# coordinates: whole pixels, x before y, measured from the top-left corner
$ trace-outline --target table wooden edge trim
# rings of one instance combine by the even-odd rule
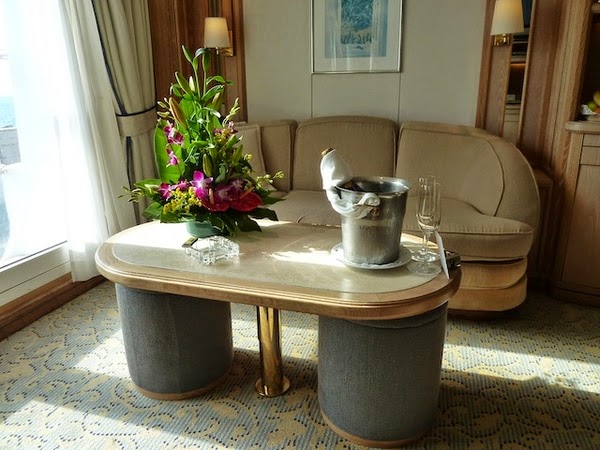
[[[379,293],[339,293],[324,291],[317,295],[309,289],[298,287],[292,292],[272,286],[263,287],[262,285],[250,283],[246,286],[234,285],[222,282],[196,282],[177,277],[177,271],[148,267],[144,267],[144,272],[133,271],[131,266],[120,261],[112,255],[112,244],[105,243],[96,254],[96,265],[100,273],[110,281],[132,288],[160,292],[259,306],[348,319],[381,320],[393,319],[413,316],[432,310],[448,301],[458,289],[461,277],[460,269],[451,270],[449,281],[443,273],[426,283],[407,290]],[[352,300],[359,297],[369,299],[369,301]]]

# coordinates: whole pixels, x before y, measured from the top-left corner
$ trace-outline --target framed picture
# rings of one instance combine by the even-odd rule
[[[400,72],[400,64],[402,0],[312,0],[312,73],[369,72]]]

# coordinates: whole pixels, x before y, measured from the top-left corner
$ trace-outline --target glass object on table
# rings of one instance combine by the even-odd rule
[[[412,257],[412,261],[434,261],[439,259],[439,255],[434,251],[429,248],[428,244],[431,233],[428,235],[423,232],[423,240],[422,244],[417,251],[413,252]],[[429,185],[434,183],[437,181],[433,175],[428,176],[419,178],[419,182],[417,188],[417,200],[419,199],[419,194],[421,191],[421,185]],[[418,223],[419,219],[420,210],[423,206],[418,200],[417,202],[415,211]],[[418,227],[421,227],[420,223]]]
[[[436,261],[436,253],[429,250],[428,244],[432,234],[438,229],[441,219],[441,187],[440,183],[436,182],[433,176],[419,178],[419,183],[417,189],[417,209],[416,214],[418,225],[423,234],[423,240],[420,250],[413,257],[414,261],[409,264],[408,268],[411,272],[422,275],[434,275],[442,271]]]
[[[211,265],[221,260],[229,260],[239,257],[239,245],[236,243],[222,236],[211,236],[199,239],[192,238],[183,245],[187,255],[191,256],[204,265]]]

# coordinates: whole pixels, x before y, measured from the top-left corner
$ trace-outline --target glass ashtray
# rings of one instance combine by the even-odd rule
[[[205,238],[192,238],[182,245],[187,255],[193,257],[202,264],[209,265],[214,264],[221,260],[229,260],[239,256],[239,245],[236,243],[222,236],[212,236]]]

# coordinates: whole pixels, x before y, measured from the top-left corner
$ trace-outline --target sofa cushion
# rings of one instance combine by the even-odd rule
[[[514,220],[485,215],[479,212],[469,204],[457,200],[444,198],[442,202],[442,219],[439,231],[443,237],[445,247],[460,254],[462,261],[503,261],[523,258],[527,256],[533,239],[533,230],[531,226]],[[300,223],[340,225],[341,221],[340,215],[332,209],[324,191],[294,190],[284,196],[285,200],[270,207],[277,212],[279,220]],[[416,206],[414,197],[408,197],[406,212],[403,223],[403,232],[421,236],[414,213]]]
[[[276,212],[279,220],[284,221],[289,221],[297,223],[303,223],[323,225],[340,225],[341,222],[339,214],[333,210],[323,190],[314,190],[316,191],[294,189],[285,196],[285,200],[270,206],[270,208]]]
[[[336,149],[351,168],[355,176],[392,176],[394,166],[397,134],[398,128],[397,124],[389,119],[358,116],[334,116],[307,120],[299,123],[296,133],[293,160],[293,189],[312,190],[322,190],[322,182],[319,169],[322,150],[331,147]]]
[[[460,254],[462,260],[469,261],[497,261],[523,258],[527,256],[533,241],[534,231],[530,225],[514,220],[483,214],[469,204],[455,199],[442,198],[442,218],[439,230],[444,240],[445,247]],[[403,225],[403,231],[413,234],[421,234],[417,224],[415,212],[416,206],[416,198],[408,196],[407,209]]]

